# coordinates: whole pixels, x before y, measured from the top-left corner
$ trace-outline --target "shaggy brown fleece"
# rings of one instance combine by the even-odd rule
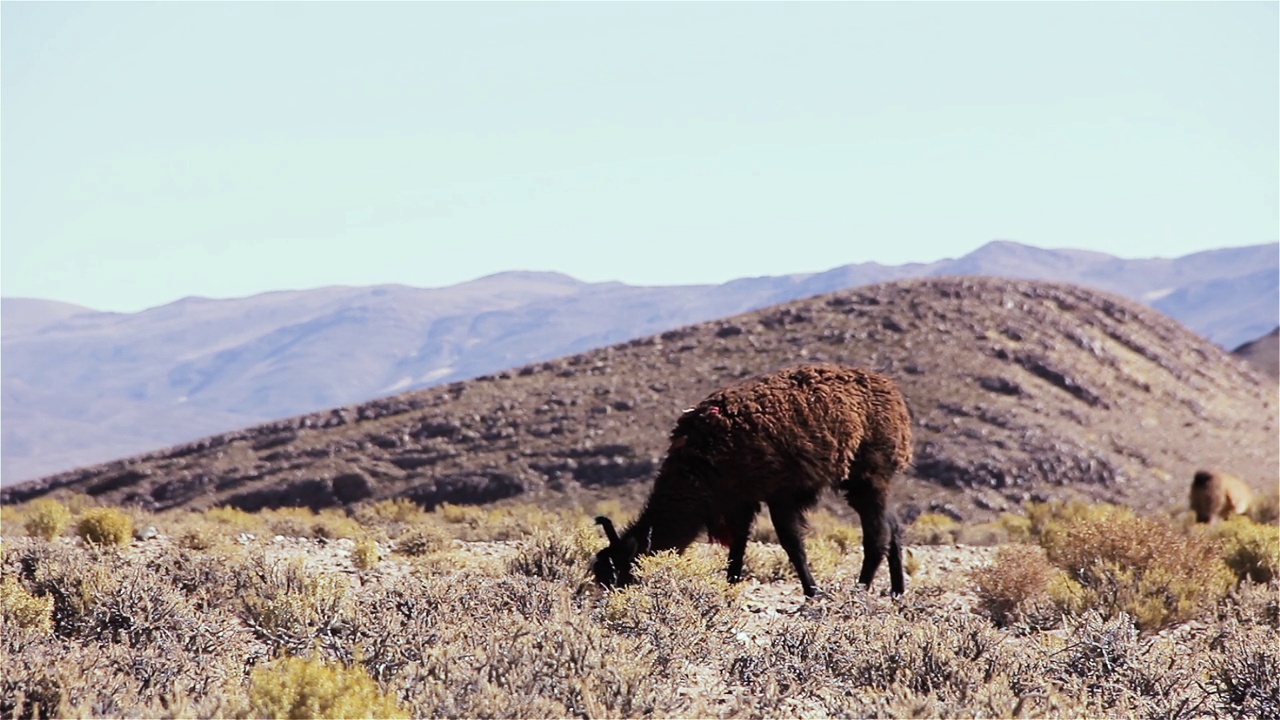
[[[738,580],[750,526],[761,503],[767,504],[780,540],[800,576],[806,594],[817,592],[808,569],[802,540],[803,516],[825,486],[842,492],[863,521],[865,554],[862,581],[869,584],[882,558],[888,552],[893,590],[901,593],[900,547],[896,522],[887,505],[890,479],[911,462],[911,417],[904,399],[893,380],[877,372],[826,364],[792,367],[716,391],[680,417],[671,435],[671,444],[642,515],[619,538],[606,518],[601,519],[612,542],[596,560],[596,577],[606,584],[627,584],[636,555],[688,547],[705,528],[710,538],[730,547],[729,578]]]

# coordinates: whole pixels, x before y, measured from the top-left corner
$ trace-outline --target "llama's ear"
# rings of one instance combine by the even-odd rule
[[[605,534],[611,545],[615,544],[619,541],[619,537],[611,520],[605,516],[599,516],[595,518],[595,522],[603,527]]]

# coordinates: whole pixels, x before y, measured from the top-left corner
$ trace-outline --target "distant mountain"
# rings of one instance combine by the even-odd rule
[[[56,301],[17,297],[4,298],[0,307],[0,326],[4,335],[36,333],[43,327],[54,324],[76,315],[97,314],[97,311],[82,306]]]
[[[638,287],[615,283],[585,283],[557,273],[504,273],[445,288],[424,289],[401,286],[334,287],[225,300],[190,298],[134,314],[104,313],[62,303],[5,297],[0,332],[2,355],[2,479],[8,483],[270,420],[468,378],[795,299],[867,284],[920,276],[985,275],[1066,281],[1099,288],[1147,302],[1225,347],[1234,347],[1279,324],[1280,244],[1216,250],[1176,259],[1127,260],[1093,252],[1041,249],[1003,241],[990,243],[959,259],[900,266],[853,264],[818,273],[739,279],[721,285]]]
[[[454,383],[260,425],[151,453],[3,488],[0,502],[18,502],[52,492],[75,490],[109,501],[159,510],[224,504],[249,509],[280,505],[341,506],[371,499],[407,497],[423,504],[484,502],[520,495],[535,499],[637,496],[654,474],[677,416],[716,387],[752,375],[809,360],[878,368],[897,378],[913,411],[915,462],[893,490],[905,521],[930,510],[962,519],[987,517],[1030,500],[1077,498],[1118,502],[1146,511],[1183,508],[1191,476],[1200,466],[1227,469],[1259,490],[1273,488],[1279,458],[1274,386],[1245,363],[1148,306],[1078,286],[1029,281],[953,277],[903,280],[830,293]]]

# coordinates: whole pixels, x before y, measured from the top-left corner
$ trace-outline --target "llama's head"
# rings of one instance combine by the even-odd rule
[[[612,522],[608,517],[600,516],[595,519],[596,523],[602,526],[610,544],[596,554],[592,569],[596,582],[605,587],[623,587],[634,582],[633,570],[639,550],[637,541],[634,537],[620,538],[616,531]]]

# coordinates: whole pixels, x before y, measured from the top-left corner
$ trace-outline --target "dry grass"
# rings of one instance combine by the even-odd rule
[[[753,541],[747,563],[755,579],[734,586],[724,580],[725,550],[708,544],[643,559],[637,585],[609,593],[583,581],[590,558],[604,543],[588,512],[551,512],[528,506],[423,511],[402,503],[380,503],[340,517],[299,512],[251,514],[225,510],[158,516],[162,538],[121,547],[6,533],[2,563],[5,630],[1,638],[0,717],[52,716],[311,717],[369,716],[462,717],[1048,716],[1269,717],[1280,711],[1278,584],[1242,583],[1187,610],[1198,624],[1157,636],[1144,629],[1156,626],[1081,581],[1076,599],[1056,586],[1072,566],[1079,578],[1106,577],[1114,588],[1151,586],[1163,560],[1131,535],[1143,533],[1193,559],[1196,542],[1221,554],[1227,547],[1191,528],[1165,535],[1116,510],[1063,509],[1027,519],[1043,545],[1005,545],[992,566],[973,575],[976,597],[967,595],[964,571],[912,582],[901,599],[856,585],[861,550],[856,527],[819,515],[809,536],[810,555],[826,597],[803,602],[793,572],[777,545]],[[299,539],[268,536],[290,522]],[[403,552],[415,537],[427,538],[419,555]],[[372,561],[384,540],[398,551]]]

